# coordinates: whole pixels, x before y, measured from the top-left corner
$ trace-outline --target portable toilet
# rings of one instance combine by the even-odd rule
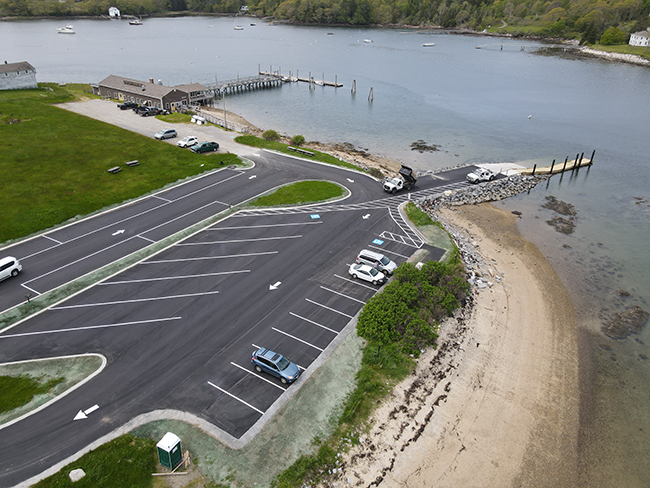
[[[168,469],[172,470],[182,461],[182,455],[181,442],[179,437],[169,431],[157,444],[158,455],[160,464]]]

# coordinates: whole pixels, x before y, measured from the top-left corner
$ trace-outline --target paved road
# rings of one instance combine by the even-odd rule
[[[268,153],[248,154],[257,164],[251,171],[226,170],[141,202],[142,207],[121,209],[62,230],[54,250],[74,246],[54,265],[39,261],[38,246],[31,252],[36,257],[25,259],[36,272],[30,284],[45,288],[77,266],[75,256],[89,256],[83,260],[86,270],[129,253],[147,239],[158,240],[168,234],[167,226],[188,227],[200,212],[216,213],[230,202],[236,203],[281,183],[314,177],[339,182],[351,190],[351,197],[341,202],[304,208],[242,211],[0,334],[0,360],[4,362],[94,352],[105,356],[109,364],[100,375],[42,411],[3,429],[0,450],[0,486],[12,486],[40,473],[141,414],[164,409],[183,410],[214,425],[220,438],[232,445],[259,429],[269,413],[287,400],[286,387],[271,377],[256,374],[250,365],[250,352],[262,345],[286,354],[305,371],[299,382],[287,388],[298,389],[317,367],[319,359],[331,352],[341,332],[378,287],[350,279],[347,270],[361,248],[379,249],[400,264],[424,244],[400,217],[396,207],[409,195],[386,196],[378,183],[363,175]],[[430,194],[465,185],[466,169],[421,179],[416,195]],[[78,411],[96,406],[100,407],[83,420],[73,420]],[[118,228],[128,228],[128,235],[113,235]]]

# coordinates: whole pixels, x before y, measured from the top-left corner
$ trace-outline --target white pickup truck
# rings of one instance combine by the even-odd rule
[[[396,177],[384,180],[383,185],[384,191],[394,194],[398,191],[402,189],[410,190],[416,186],[417,179],[411,168],[402,165],[399,171],[399,175]]]

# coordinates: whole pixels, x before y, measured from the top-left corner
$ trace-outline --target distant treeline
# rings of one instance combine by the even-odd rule
[[[109,6],[118,7],[123,15],[161,15],[177,12],[236,14],[246,5],[250,14],[301,23],[359,25],[395,25],[434,26],[480,30],[492,27],[513,34],[576,38],[592,43],[598,41],[607,29],[614,28],[617,42],[625,42],[630,33],[647,28],[649,24],[650,0],[556,0],[552,1],[532,0],[280,0],[42,0],[0,0],[0,14],[20,17],[47,16],[107,15]]]

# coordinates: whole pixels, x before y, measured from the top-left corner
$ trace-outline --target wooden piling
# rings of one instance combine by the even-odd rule
[[[368,100],[372,102],[374,99],[373,91],[373,87],[371,87],[370,90],[368,97]]]
[[[356,80],[353,80],[351,91],[352,94],[355,94],[356,92]]]
[[[551,175],[553,174],[553,170],[555,162],[555,158],[552,162],[551,168],[549,172],[550,176]]]
[[[562,171],[563,172],[565,171],[568,160],[568,155],[565,159],[564,165]]]
[[[595,154],[595,150],[593,150],[592,155],[590,160],[590,164],[592,164],[594,159]]]
[[[535,163],[532,171],[532,176],[534,176],[535,175],[536,167],[537,166]]]

